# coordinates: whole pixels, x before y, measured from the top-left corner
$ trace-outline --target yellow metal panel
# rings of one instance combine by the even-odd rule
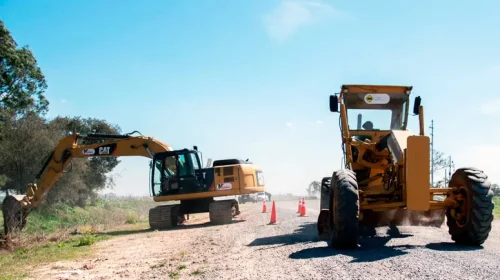
[[[348,85],[342,85],[342,90],[347,89],[349,93],[376,93],[399,94],[405,94],[408,92],[406,91],[411,91],[413,87],[411,86],[384,85],[372,85],[350,84]]]
[[[226,166],[216,167],[214,177],[215,187],[215,191],[227,190],[229,189],[236,190],[240,188],[239,178],[240,174],[239,173],[240,165],[228,165]]]
[[[409,136],[407,139],[406,177],[407,209],[418,211],[425,211],[429,210],[430,204],[429,200],[430,180],[430,153],[429,155],[430,139],[426,136]]]

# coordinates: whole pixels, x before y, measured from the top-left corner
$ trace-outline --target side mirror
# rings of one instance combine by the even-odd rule
[[[339,111],[338,106],[338,97],[335,95],[331,95],[330,97],[329,108],[330,106],[330,111],[333,112],[337,112]]]
[[[198,151],[198,147],[197,146],[193,146],[194,150],[197,151]]]
[[[422,97],[418,96],[415,98],[413,112],[415,115],[419,115],[419,110],[421,103],[421,98]]]

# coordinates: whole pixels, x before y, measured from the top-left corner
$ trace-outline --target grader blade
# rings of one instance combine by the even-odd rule
[[[5,235],[10,233],[14,233],[22,230],[26,225],[27,217],[31,209],[23,207],[26,202],[26,196],[22,195],[7,195],[2,204],[2,211],[4,219],[4,231]]]
[[[412,211],[401,208],[378,212],[372,211],[365,211],[363,214],[362,224],[368,226],[387,226],[391,225],[402,226],[422,226],[441,227],[444,222],[446,209],[440,209],[424,211]]]

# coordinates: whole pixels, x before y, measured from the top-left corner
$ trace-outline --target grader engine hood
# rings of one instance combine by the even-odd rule
[[[381,138],[377,146],[377,150],[381,151],[385,148],[388,148],[394,164],[403,164],[404,158],[404,151],[407,147],[407,141],[408,137],[412,136],[412,133],[408,131],[392,131],[385,136]]]
[[[428,211],[430,206],[429,199],[430,165],[430,152],[429,154],[430,140],[428,136],[417,136],[408,131],[392,131],[380,139],[377,148],[380,151],[386,148],[389,150],[394,165],[398,165],[404,168],[405,174],[407,204],[406,206],[408,210],[423,211]]]

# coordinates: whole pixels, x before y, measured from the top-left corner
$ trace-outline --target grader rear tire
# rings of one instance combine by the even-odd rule
[[[329,220],[330,224],[329,231],[330,231],[329,246],[330,246],[336,249],[350,249],[357,248],[358,243],[359,223],[359,197],[357,180],[353,171],[347,169],[343,169],[335,172],[332,177],[331,186],[331,194],[330,215]]]
[[[330,214],[328,209],[322,209],[318,217],[317,225],[318,235],[320,239],[328,239],[329,235],[329,224],[328,219]]]
[[[478,246],[484,243],[488,237],[492,227],[494,203],[493,198],[494,193],[487,175],[482,171],[475,168],[459,168],[452,176],[449,185],[451,187],[457,187],[464,198],[461,206],[458,210],[452,209],[448,209],[446,213],[447,223],[452,240],[461,245],[467,245]],[[462,220],[453,218],[452,211],[459,212],[463,211],[466,217]]]
[[[317,224],[318,235],[320,239],[324,239],[327,240],[329,236],[329,214],[330,216],[329,210],[331,190],[331,186],[322,184],[321,188],[320,199],[320,213],[318,217]],[[328,180],[325,176],[321,182],[327,184],[329,180],[331,184],[331,178]]]

